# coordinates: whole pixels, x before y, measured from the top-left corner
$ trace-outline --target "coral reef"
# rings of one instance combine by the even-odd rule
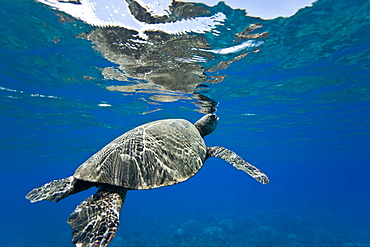
[[[369,231],[360,226],[348,230],[348,225],[345,224],[341,225],[336,223],[334,219],[327,216],[311,214],[303,215],[294,214],[290,212],[262,212],[252,215],[224,214],[223,213],[204,215],[195,219],[166,219],[153,225],[139,225],[129,231],[119,232],[117,237],[112,243],[112,247],[150,247],[229,247],[233,246],[244,247],[319,247],[370,247]]]

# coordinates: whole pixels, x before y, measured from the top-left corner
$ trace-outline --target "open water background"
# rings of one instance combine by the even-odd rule
[[[269,34],[260,52],[235,62],[221,73],[228,75],[220,84],[210,84],[204,94],[219,102],[217,113],[220,119],[217,130],[205,139],[208,146],[221,145],[230,148],[268,174],[272,182],[268,185],[261,185],[247,175],[224,162],[215,158],[209,159],[198,174],[184,183],[154,190],[129,192],[121,213],[121,226],[111,246],[220,246],[273,247],[290,246],[370,247],[370,178],[370,35],[369,2],[364,0],[344,1],[320,0],[312,7],[304,9],[289,18],[279,18],[265,21],[256,19]],[[39,3],[23,0],[10,1],[4,0],[0,7],[0,117],[1,200],[0,209],[0,246],[72,246],[70,229],[66,221],[69,215],[82,200],[92,194],[92,190],[69,197],[58,203],[45,202],[30,204],[24,197],[31,189],[51,180],[70,176],[79,165],[115,137],[140,124],[164,118],[185,118],[193,122],[202,116],[190,99],[148,105],[150,94],[142,92],[127,94],[109,91],[104,88],[114,83],[103,79],[99,68],[112,65],[93,49],[90,41],[74,37],[92,28],[80,21],[60,23],[55,11]],[[252,18],[232,20],[232,14],[228,22],[248,27]]]

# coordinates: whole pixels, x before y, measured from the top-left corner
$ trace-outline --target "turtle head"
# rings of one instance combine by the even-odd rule
[[[216,129],[218,121],[219,118],[214,114],[207,114],[198,120],[194,125],[198,130],[201,136],[203,137],[211,133]]]

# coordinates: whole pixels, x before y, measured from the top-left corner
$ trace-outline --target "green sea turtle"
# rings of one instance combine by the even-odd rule
[[[218,117],[214,114],[208,114],[199,119],[194,125],[184,119],[170,119],[151,122],[137,127],[120,136],[108,144],[77,168],[73,176],[50,182],[29,192],[26,196],[32,203],[43,200],[58,201],[68,196],[93,187],[99,188],[97,192],[83,201],[72,213],[67,222],[71,225],[73,236],[73,242],[77,247],[90,246],[106,246],[114,237],[119,225],[119,214],[128,190],[141,189],[151,189],[171,185],[185,181],[197,173],[209,157],[218,157],[228,162],[237,168],[246,172],[258,181],[264,184],[269,183],[269,179],[263,172],[244,160],[235,153],[221,146],[211,147],[206,147],[203,137],[213,132],[217,125]]]

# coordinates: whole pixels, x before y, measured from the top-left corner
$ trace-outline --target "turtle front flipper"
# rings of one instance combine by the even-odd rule
[[[92,183],[87,182],[76,179],[72,176],[66,178],[52,181],[30,191],[25,197],[32,202],[35,202],[43,200],[55,201],[59,201],[64,198],[68,196],[82,191],[88,189],[93,186]]]
[[[91,246],[102,247],[107,246],[110,241],[112,240],[116,233],[119,225],[119,214],[125,198],[127,190],[114,186],[104,185],[104,187],[100,188],[95,194],[89,197],[79,204],[75,210],[71,214],[67,221],[70,225],[72,229],[73,238],[72,242],[78,247],[86,247]]]
[[[238,169],[242,170],[247,173],[255,179],[263,184],[268,184],[269,180],[267,176],[260,170],[248,162],[246,161],[234,152],[224,147],[220,146],[215,146],[217,147],[207,147],[208,155],[210,157],[217,157],[222,159],[226,161],[231,164]]]

